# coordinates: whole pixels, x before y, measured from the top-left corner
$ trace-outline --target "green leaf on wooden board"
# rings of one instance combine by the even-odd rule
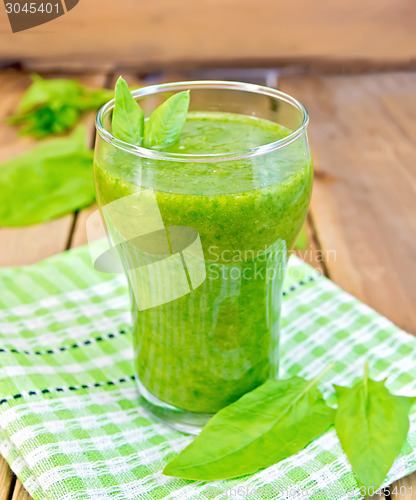
[[[67,138],[53,139],[39,145],[32,150],[16,157],[0,165],[0,191],[2,195],[0,199],[0,226],[22,226],[46,221],[89,205],[94,201],[95,194],[94,190],[92,162],[93,154],[86,146],[85,127],[79,127]]]
[[[22,126],[20,133],[24,135],[32,135],[38,139],[51,135],[62,134],[74,127],[83,112],[96,109],[113,97],[113,91],[105,89],[95,89],[84,86],[76,80],[63,78],[45,79],[36,74],[32,76],[33,82],[23,96],[14,114],[6,120],[9,124]]]

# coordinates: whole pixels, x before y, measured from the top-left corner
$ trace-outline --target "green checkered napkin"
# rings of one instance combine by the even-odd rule
[[[298,454],[260,472],[240,479],[205,483],[168,478],[161,474],[164,465],[193,439],[150,419],[141,408],[133,377],[128,293],[124,276],[100,274],[93,270],[87,248],[82,248],[53,257],[31,267],[2,269],[0,274],[0,451],[34,499],[93,500],[242,498],[263,499],[297,498],[330,499],[361,498],[351,469],[333,430],[327,432]],[[388,387],[397,393],[408,396],[416,394],[416,340],[292,256],[285,291],[283,307],[281,374],[311,378],[332,360],[339,361],[321,387],[333,403],[334,397],[329,381],[342,385],[350,383],[363,369],[364,359],[371,359],[371,375],[378,380],[388,376]],[[389,474],[386,484],[416,470],[416,412],[414,412],[408,441]]]

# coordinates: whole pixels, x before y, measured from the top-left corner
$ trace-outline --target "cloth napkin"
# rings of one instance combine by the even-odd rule
[[[161,472],[165,464],[193,439],[150,418],[141,407],[133,376],[129,302],[125,278],[121,275],[102,275],[93,269],[87,248],[83,247],[24,268],[6,268],[0,271],[0,452],[34,498],[63,500],[192,499],[331,499],[362,498],[360,491],[333,429],[321,436],[296,455],[257,473],[237,479],[212,482],[197,482],[165,477]],[[336,360],[336,366],[325,378],[320,387],[331,402],[335,401],[330,382],[346,386],[362,372],[365,360],[370,359],[370,375],[378,380],[388,377],[387,387],[399,395],[416,396],[416,339],[400,330],[387,320],[343,291],[293,256],[290,260],[283,301],[281,377],[297,375],[312,379],[326,364]],[[416,412],[414,408],[407,442],[385,481],[385,485],[416,470]]]

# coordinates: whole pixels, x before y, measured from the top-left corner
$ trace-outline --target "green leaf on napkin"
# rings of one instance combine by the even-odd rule
[[[77,80],[61,78],[53,79],[44,79],[35,73],[32,77],[33,82],[23,96],[14,115],[8,118],[8,123],[15,125],[22,125],[21,134],[32,135],[39,139],[50,135],[61,134],[73,128],[83,112],[96,109],[113,97],[113,92],[105,89],[93,89],[80,84]]]
[[[133,97],[125,80],[120,76],[117,81],[115,88],[115,103],[112,118],[112,132],[115,137],[125,142],[133,144],[141,145],[143,139],[144,125],[144,114],[139,105]]]
[[[335,418],[335,426],[338,437],[351,465],[359,484],[370,492],[375,490],[382,484],[394,461],[401,451],[406,439],[409,428],[409,411],[416,398],[392,395],[385,385],[385,381],[376,382],[368,377],[368,365],[366,365],[364,377],[358,380],[351,388],[335,386],[338,396],[338,408]]]
[[[153,112],[145,125],[144,145],[148,148],[157,148],[159,149],[168,147],[178,140],[186,120],[190,99],[190,92],[187,90],[173,95],[157,108]]]
[[[327,405],[316,385],[322,374],[310,382],[298,377],[282,380],[270,380],[242,397],[234,403],[219,411],[208,423],[197,438],[170,463],[165,468],[163,473],[170,476],[200,480],[211,480],[231,478],[255,472],[298,452],[333,423],[334,410]]]
[[[0,226],[22,226],[46,221],[89,205],[95,200],[92,166],[93,153],[87,149],[84,127],[78,127],[70,137],[50,140],[36,147],[32,150],[4,163],[0,167],[0,191],[2,195],[0,199]]]

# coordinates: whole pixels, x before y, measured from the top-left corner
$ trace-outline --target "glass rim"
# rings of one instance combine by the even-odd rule
[[[295,98],[279,90],[255,84],[240,82],[212,80],[202,80],[198,81],[187,81],[156,84],[147,86],[131,91],[132,96],[136,98],[153,95],[166,91],[177,91],[197,89],[212,89],[238,90],[265,95],[290,104],[302,113],[302,122],[298,128],[285,137],[269,143],[251,148],[234,152],[226,153],[193,154],[171,153],[150,149],[123,141],[113,136],[105,127],[103,123],[103,118],[114,106],[114,98],[102,106],[97,114],[95,124],[98,133],[102,139],[118,148],[141,157],[158,160],[186,162],[213,162],[235,160],[258,156],[269,153],[287,146],[299,138],[307,129],[309,117],[305,107]]]

